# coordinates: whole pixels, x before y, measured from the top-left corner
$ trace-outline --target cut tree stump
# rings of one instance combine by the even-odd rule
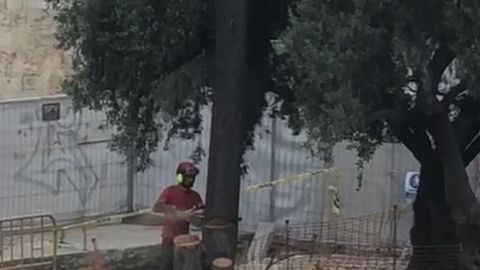
[[[234,269],[232,260],[231,260],[227,258],[216,258],[212,263],[212,270],[232,270]]]
[[[201,242],[198,236],[190,235],[179,235],[174,240],[174,270],[202,270],[202,257]]]

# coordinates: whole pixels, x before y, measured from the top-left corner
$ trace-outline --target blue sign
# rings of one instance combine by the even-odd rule
[[[420,179],[420,173],[418,172],[407,172],[405,179],[405,186],[404,191],[407,198],[413,198],[416,196],[419,185]]]

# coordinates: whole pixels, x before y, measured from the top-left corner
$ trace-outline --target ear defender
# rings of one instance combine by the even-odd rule
[[[176,175],[176,180],[178,184],[182,184],[184,180],[183,174],[180,173]]]

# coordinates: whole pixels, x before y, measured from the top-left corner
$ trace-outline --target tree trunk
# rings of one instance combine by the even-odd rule
[[[428,118],[429,131],[433,138],[435,146],[435,154],[441,162],[445,181],[444,185],[446,200],[451,210],[451,215],[455,223],[456,230],[456,234],[461,243],[462,253],[461,258],[462,269],[480,269],[480,207],[471,188],[462,157],[462,154],[451,124],[446,113],[436,113]]]
[[[247,0],[224,0],[216,2],[216,37],[213,88],[213,108],[208,167],[208,178],[206,199],[205,218],[206,224],[213,220],[223,220],[234,225],[219,229],[204,229],[203,234],[207,258],[209,262],[218,257],[226,257],[233,260],[236,252],[238,212],[241,170],[240,166],[245,147],[245,134],[246,112],[248,97],[245,85],[246,69],[247,10]]]
[[[438,270],[457,269],[459,256],[458,252],[454,252],[459,243],[455,233],[455,224],[451,217],[450,209],[446,201],[444,189],[444,178],[441,163],[437,161],[432,160],[421,165],[420,175],[421,181],[413,208],[414,212],[414,224],[410,232],[410,237],[413,248],[413,253],[408,268],[410,270],[436,269]],[[432,246],[443,246],[435,248]]]
[[[418,112],[413,112],[410,114],[406,114],[395,123],[391,123],[395,130],[397,136],[402,142],[412,153],[421,165],[420,174],[420,182],[416,198],[413,205],[414,217],[414,223],[410,233],[410,238],[412,245],[413,253],[408,266],[408,270],[429,269],[455,269],[459,259],[458,250],[459,241],[456,232],[456,228],[446,196],[445,189],[445,179],[443,171],[442,161],[438,157],[431,143],[425,124]],[[411,119],[417,120],[412,123]]]

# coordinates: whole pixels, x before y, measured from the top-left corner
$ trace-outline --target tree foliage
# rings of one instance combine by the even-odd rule
[[[156,150],[162,138],[167,148],[171,138],[192,139],[202,131],[202,108],[210,102],[212,94],[211,85],[213,70],[215,7],[213,1],[197,0],[193,1],[151,0],[128,1],[118,0],[45,0],[51,4],[56,12],[58,46],[73,53],[73,70],[71,76],[66,79],[63,88],[72,99],[76,110],[87,108],[106,112],[108,124],[114,127],[115,132],[110,147],[126,155],[133,145],[138,158],[138,169],[143,170],[151,163],[150,154]],[[261,118],[266,107],[265,92],[271,91],[276,93],[277,101],[281,106],[281,115],[289,115],[296,111],[291,103],[294,99],[291,89],[282,85],[280,81],[270,80],[270,74],[275,72],[272,68],[277,62],[266,62],[271,49],[269,39],[276,36],[286,26],[286,14],[288,0],[251,2],[248,23],[248,65],[257,69],[257,81],[268,81],[268,87],[251,85],[249,97],[252,101],[245,129],[245,149],[253,148],[255,127]],[[206,154],[201,146],[192,152],[192,159],[197,161]],[[241,168],[245,174],[249,166],[244,163]],[[265,9],[270,10],[267,17]]]
[[[439,107],[448,111],[464,153],[469,151],[478,154],[478,143],[475,136],[479,131],[479,82],[480,55],[478,39],[480,32],[480,3],[476,1],[438,0],[426,1],[406,0],[352,0],[328,1],[300,0],[291,11],[290,25],[282,39],[285,49],[281,54],[286,56],[288,66],[293,67],[294,73],[289,75],[290,87],[296,91],[297,103],[314,149],[320,152],[327,152],[337,142],[348,141],[357,152],[361,160],[368,160],[380,144],[388,140],[394,135],[413,151],[415,156],[421,161],[420,152],[412,147],[406,138],[428,136],[423,116]]]
[[[463,269],[477,269],[480,260],[478,238],[480,234],[479,213],[480,206],[471,188],[465,168],[480,151],[480,138],[479,61],[480,51],[477,37],[480,33],[480,5],[479,1],[436,0],[426,1],[404,0],[350,0],[328,1],[300,0],[291,12],[290,26],[282,38],[285,49],[283,53],[293,71],[289,76],[290,86],[296,93],[298,106],[313,148],[321,153],[328,152],[335,143],[346,141],[358,152],[360,168],[370,158],[378,146],[394,137],[409,149],[421,165],[421,180],[414,206],[414,224],[409,234],[414,247],[409,269],[450,269],[451,263],[461,263]],[[452,255],[448,263],[441,255],[440,248],[434,248],[426,253],[435,260],[425,262],[425,251],[416,245],[462,245],[462,251]]]
[[[105,111],[108,125],[115,127],[111,148],[126,155],[132,145],[138,158],[138,170],[144,170],[151,162],[150,154],[157,149],[158,142],[166,129],[167,140],[174,135],[190,139],[201,131],[201,108],[208,103],[210,92],[206,87],[205,76],[197,70],[191,71],[193,64],[204,57],[208,42],[208,27],[210,5],[205,1],[161,0],[142,0],[134,1],[112,0],[47,0],[55,8],[58,25],[57,36],[60,48],[71,51],[73,56],[73,69],[70,76],[65,80],[64,90],[73,100],[73,104],[77,110],[84,108]]]

